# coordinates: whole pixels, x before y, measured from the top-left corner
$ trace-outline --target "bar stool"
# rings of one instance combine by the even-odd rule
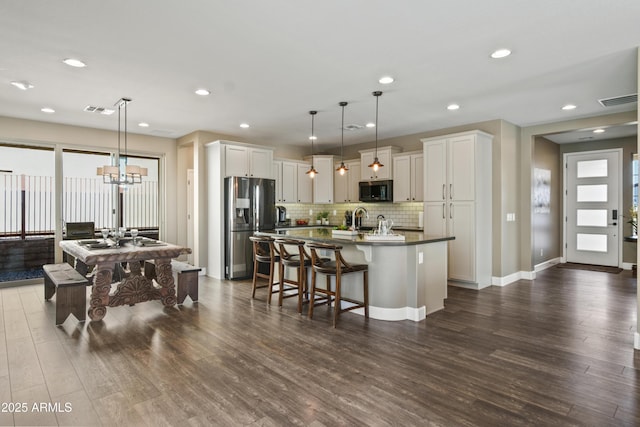
[[[277,292],[279,290],[273,291],[273,284],[279,284],[280,282],[273,283],[275,268],[275,263],[280,263],[280,256],[274,244],[275,239],[267,236],[250,236],[249,238],[253,245],[254,266],[252,286],[252,298],[255,298],[256,289],[261,288],[268,287],[268,302],[270,305],[271,301],[272,293]],[[259,272],[259,264],[267,264],[269,268],[268,274]],[[268,280],[267,284],[259,286],[256,284],[259,278]]]
[[[311,266],[311,258],[306,252],[304,248],[305,242],[300,240],[290,239],[279,239],[274,242],[279,246],[280,261],[279,270],[279,277],[281,285],[279,287],[279,306],[282,306],[283,298],[298,296],[298,313],[302,313],[303,295],[307,292],[306,279],[306,269]],[[296,280],[286,279],[284,273],[285,267],[295,268],[297,272]],[[296,246],[296,251],[291,253],[287,251],[286,246]],[[297,293],[288,293],[285,295],[284,291],[288,291],[296,289]]]
[[[368,266],[365,264],[350,264],[342,257],[341,252],[342,246],[318,243],[308,243],[307,246],[311,249],[312,267],[312,272],[310,304],[308,317],[312,319],[315,300],[315,294],[320,293],[327,296],[326,303],[331,305],[331,297],[334,297],[333,327],[336,327],[338,316],[343,312],[352,310],[358,308],[364,308],[365,318],[369,318],[368,293]],[[341,295],[341,280],[343,275],[358,272],[363,272],[363,301],[358,301],[350,298],[346,298]],[[331,261],[323,260],[316,251],[321,250],[330,250],[334,252],[335,260]],[[326,289],[316,288],[316,277],[318,273],[326,275]],[[342,308],[341,301],[346,301],[355,305],[346,308]],[[335,276],[335,290],[331,291],[331,276]]]

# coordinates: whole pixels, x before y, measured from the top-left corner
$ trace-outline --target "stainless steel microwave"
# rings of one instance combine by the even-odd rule
[[[382,181],[361,181],[359,184],[359,200],[362,202],[393,202],[393,180],[384,180]]]

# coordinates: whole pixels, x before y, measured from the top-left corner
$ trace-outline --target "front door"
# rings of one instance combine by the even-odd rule
[[[621,178],[619,170],[621,150],[605,150],[589,152],[565,154],[566,175],[565,184],[566,258],[567,262],[612,266],[619,266],[620,229],[621,213],[619,203],[620,198]]]

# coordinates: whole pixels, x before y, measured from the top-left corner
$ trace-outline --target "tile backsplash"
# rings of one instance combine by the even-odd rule
[[[345,211],[352,212],[358,205],[363,207],[368,211],[369,219],[363,218],[363,226],[377,226],[377,216],[382,215],[387,219],[392,219],[395,227],[404,227],[417,228],[419,221],[419,215],[423,210],[423,203],[419,202],[413,203],[348,203],[326,204],[282,204],[287,210],[287,214],[291,220],[292,225],[295,225],[295,219],[309,219],[310,224],[314,224],[316,220],[316,215],[321,212],[328,211],[330,225],[341,225],[345,216]]]

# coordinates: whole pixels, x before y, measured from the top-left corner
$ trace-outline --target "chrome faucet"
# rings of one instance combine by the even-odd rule
[[[354,210],[352,214],[352,222],[354,230],[358,229],[356,217],[357,212],[361,211],[365,213],[365,218],[368,219],[369,217],[368,212],[365,208],[361,206],[357,206]]]

